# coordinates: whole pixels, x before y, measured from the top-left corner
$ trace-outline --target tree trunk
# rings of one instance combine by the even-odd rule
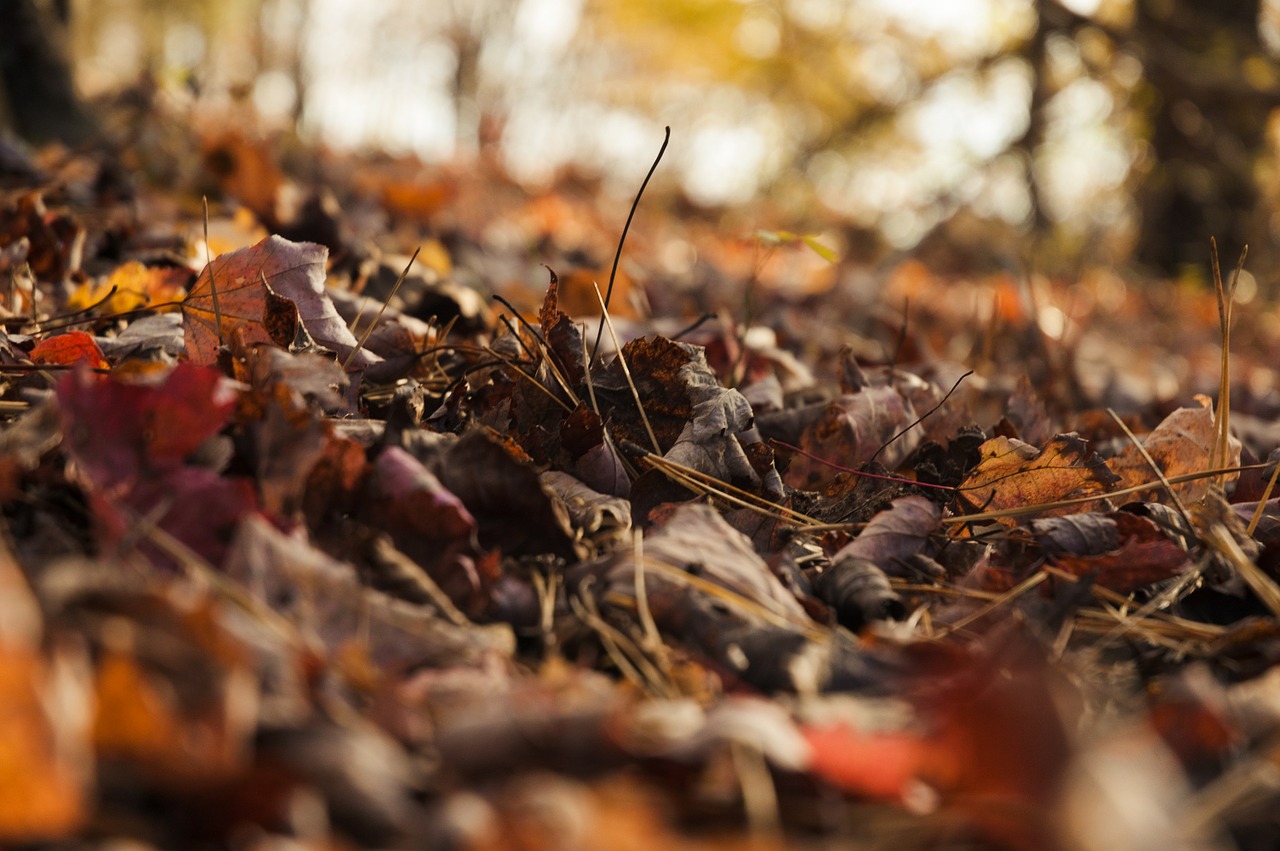
[[[0,73],[0,90],[7,105],[9,124],[17,134],[35,144],[57,140],[75,147],[91,140],[97,135],[97,126],[76,93],[69,64],[53,19],[40,13],[33,0],[0,0]]]

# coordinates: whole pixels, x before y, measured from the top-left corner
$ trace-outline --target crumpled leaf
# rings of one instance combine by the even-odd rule
[[[707,363],[704,348],[656,336],[634,339],[624,345],[620,358],[627,361],[646,415],[658,443],[658,450],[669,460],[744,489],[781,495],[780,480],[770,466],[762,477],[747,458],[741,440],[755,425],[750,405],[739,391],[722,387]],[[617,359],[595,379],[598,390],[615,394],[609,420],[610,431],[620,442],[628,441],[652,450],[652,442],[640,418]]]
[[[1214,420],[1211,400],[1204,396],[1196,396],[1200,407],[1186,407],[1175,410],[1142,440],[1142,445],[1167,478],[1207,471],[1214,432]],[[1152,490],[1125,496],[1125,501],[1148,500],[1163,502],[1169,501],[1168,492],[1156,481],[1158,477],[1137,447],[1130,445],[1119,455],[1110,461],[1109,466],[1118,477],[1119,487],[1126,487],[1156,482]],[[1172,489],[1184,503],[1196,502],[1203,498],[1218,476],[1172,484]],[[1229,439],[1229,458],[1225,460],[1227,466],[1239,466],[1242,447],[1240,441],[1232,435]],[[1230,473],[1221,478],[1229,482],[1239,477],[1239,473]]]
[[[205,268],[182,304],[188,355],[195,364],[211,364],[216,360],[219,340],[237,339],[241,344],[280,343],[267,324],[273,316],[270,297],[273,293],[295,304],[299,320],[316,343],[335,352],[344,360],[358,343],[334,307],[325,290],[325,266],[328,248],[311,243],[294,243],[273,234],[255,245],[216,257]],[[359,370],[380,359],[362,349],[351,366]],[[213,307],[215,287],[219,310]],[[220,330],[216,319],[220,313],[222,325]]]
[[[1018,440],[1004,437],[994,438],[981,445],[981,461],[960,486],[960,498],[974,511],[992,511],[1009,508],[1036,506],[1079,497],[1098,496],[1100,501],[1045,510],[1040,515],[1070,514],[1109,508],[1104,497],[1118,479],[1097,454],[1089,450],[1085,441],[1073,434],[1057,435],[1042,450]]]
[[[906,610],[901,600],[890,584],[886,573],[873,562],[857,557],[843,557],[836,559],[812,580],[813,590],[816,597],[831,607],[840,625],[857,632],[872,621],[899,620],[905,616]]]
[[[883,446],[877,460],[890,470],[895,467],[920,443],[920,436],[913,429],[885,447],[890,439],[918,417],[911,403],[892,386],[867,386],[855,393],[843,395],[823,408],[817,418],[804,429],[798,445],[809,453],[833,464],[855,469],[869,460]],[[784,478],[787,484],[802,490],[817,490],[830,483],[841,472],[831,466],[803,455],[796,455]]]
[[[1184,571],[1190,565],[1189,554],[1161,531],[1150,519],[1125,511],[1118,511],[1103,515],[1091,513],[1033,521],[1031,528],[1038,535],[1052,563],[1077,576],[1094,576],[1096,584],[1122,594],[1129,594],[1153,583],[1169,579]]]
[[[486,432],[477,430],[466,434],[427,465],[447,490],[457,496],[475,520],[481,548],[495,548],[510,556],[548,554],[573,559],[581,557],[582,550],[563,507],[545,492],[532,465],[518,460],[500,443]]]
[[[540,479],[544,486],[563,504],[573,526],[583,540],[590,542],[595,552],[610,551],[626,540],[631,530],[631,505],[626,500],[598,492],[572,476],[558,471],[549,471],[541,474]]]
[[[665,455],[666,459],[741,487],[759,488],[760,480],[747,457],[738,438],[753,426],[753,413],[750,405],[739,391],[722,387],[707,365],[702,351],[698,350],[678,373],[692,404],[692,418],[685,426],[671,448]],[[771,489],[776,495],[781,493],[780,482],[775,481]]]
[[[631,489],[631,480],[619,454],[606,434],[603,420],[583,402],[561,422],[559,433],[561,444],[572,460],[574,473],[586,484],[599,492],[619,497],[627,498]]]
[[[844,546],[831,557],[833,563],[846,558],[865,559],[883,568],[888,568],[896,561],[905,560],[923,549],[929,535],[936,531],[940,525],[941,511],[938,505],[920,496],[910,495],[895,500],[890,510],[880,512],[873,517],[854,540]]]

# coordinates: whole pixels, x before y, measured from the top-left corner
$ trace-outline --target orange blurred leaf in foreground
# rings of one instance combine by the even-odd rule
[[[801,732],[812,748],[810,771],[848,792],[873,799],[900,802],[924,764],[930,745],[919,736],[898,732],[861,732],[846,724],[802,728]]]
[[[0,844],[6,845],[51,840],[71,835],[82,823],[85,813],[85,784],[88,771],[87,753],[75,707],[83,701],[83,695],[66,692],[77,682],[68,668],[69,660],[55,656],[48,661],[40,656],[40,617],[38,607],[19,569],[6,549],[0,549]]]
[[[95,369],[106,369],[110,366],[100,348],[91,335],[82,331],[70,331],[45,339],[36,345],[31,352],[30,358],[34,363],[67,366],[78,363],[84,363]]]
[[[1041,515],[1068,514],[1106,508],[1104,497],[1117,479],[1101,458],[1089,450],[1085,441],[1072,433],[1055,436],[1042,450],[1015,439],[1000,436],[989,440],[980,447],[981,461],[959,488],[962,499],[974,512],[1037,506],[1079,497],[1098,496],[1098,501],[1043,511]]]
[[[217,622],[218,612],[207,599],[186,610],[164,596],[136,601],[146,618],[137,623],[118,617],[104,625],[104,645],[95,676],[96,711],[93,720],[93,742],[100,758],[125,761],[156,782],[199,789],[228,778],[243,767],[256,699],[242,668],[245,661],[242,651]],[[182,677],[163,671],[151,657],[160,653],[184,671]],[[144,648],[137,643],[144,629],[150,643]]]

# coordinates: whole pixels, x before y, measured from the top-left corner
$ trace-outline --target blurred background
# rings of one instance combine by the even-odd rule
[[[635,191],[670,124],[673,142],[657,181],[708,212],[768,199],[784,222],[841,222],[844,248],[868,255],[932,251],[946,262],[1060,272],[1085,264],[1133,266],[1158,276],[1203,276],[1212,234],[1231,263],[1242,244],[1250,244],[1250,270],[1269,296],[1280,292],[1274,237],[1280,232],[1279,124],[1273,111],[1280,101],[1280,0],[570,0],[164,0],[5,0],[0,29],[38,28],[66,61],[77,95],[92,104],[127,95],[171,116],[214,114],[231,106],[255,110],[259,128],[342,152],[382,151],[431,163],[489,162],[526,187],[546,187],[570,172],[588,176],[622,199]],[[25,119],[33,74],[30,58],[14,84],[13,44],[4,49],[9,121],[25,137],[81,141],[88,131],[71,117],[54,127]]]

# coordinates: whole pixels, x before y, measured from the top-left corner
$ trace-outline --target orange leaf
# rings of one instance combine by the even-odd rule
[[[115,287],[116,291],[109,301],[107,306],[110,312],[121,313],[149,306],[175,302],[181,299],[185,293],[185,284],[190,280],[191,272],[185,268],[175,268],[149,267],[132,260],[120,266],[107,278],[106,285]]]
[[[988,511],[1019,507],[1030,507],[1073,498],[1095,495],[1101,498],[1114,485],[1116,478],[1099,456],[1089,450],[1085,441],[1073,434],[1057,435],[1041,450],[1016,439],[999,437],[989,440],[980,447],[981,460],[959,488],[963,500],[975,511]],[[1100,509],[1102,502],[1092,502],[1043,512],[1044,515],[1067,514]]]
[[[34,347],[30,355],[33,362],[39,364],[69,365],[83,362],[96,369],[107,369],[109,365],[103,353],[91,335],[82,331],[71,331],[43,340]]]
[[[844,790],[864,797],[895,802],[900,801],[926,760],[929,744],[918,737],[899,732],[870,733],[858,731],[844,723],[830,726],[802,727],[801,732],[812,748],[811,772]]]
[[[1199,407],[1179,408],[1167,416],[1141,443],[1167,478],[1207,471],[1214,430],[1212,403],[1208,397],[1198,395]],[[1122,488],[1155,481],[1157,477],[1146,459],[1136,447],[1131,445],[1110,462],[1110,467],[1118,475]],[[1207,478],[1172,485],[1172,489],[1185,502],[1196,502],[1206,494],[1213,479]],[[1170,501],[1167,492],[1158,485],[1152,491],[1130,495],[1127,500]],[[1232,436],[1229,442],[1231,457],[1226,461],[1230,465],[1239,465],[1242,443]],[[1234,472],[1225,477],[1232,482],[1239,474]]]
[[[78,680],[65,668],[71,661],[55,654],[46,660],[40,657],[40,609],[11,553],[0,547],[0,652],[0,844],[5,846],[64,838],[77,829],[85,815],[85,787],[88,753],[77,711],[67,709],[83,703],[84,694],[69,691]]]

